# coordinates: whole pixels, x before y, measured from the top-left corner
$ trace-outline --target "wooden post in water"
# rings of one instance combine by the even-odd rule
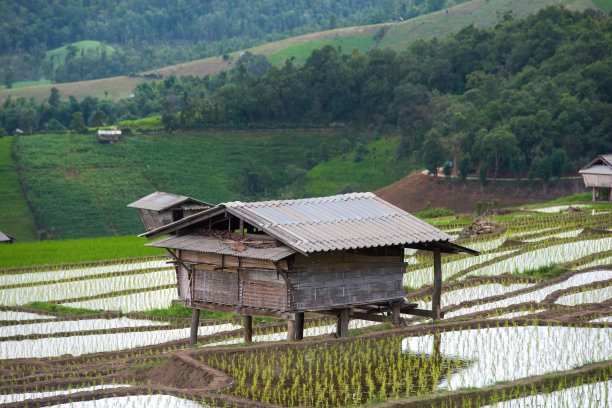
[[[433,286],[432,307],[433,319],[438,321],[441,317],[441,299],[442,281],[441,258],[441,251],[439,247],[435,247],[433,252],[434,256],[434,277]]]
[[[296,313],[295,316],[295,339],[298,340],[302,340],[303,338],[304,326],[304,314],[303,312],[301,313]]]
[[[252,316],[248,315],[243,315],[244,340],[245,343],[251,343],[252,341],[252,332],[253,334],[252,325]]]
[[[199,324],[199,309],[193,307],[192,312],[191,326],[190,339],[190,347],[194,347],[197,342],[197,336]]]

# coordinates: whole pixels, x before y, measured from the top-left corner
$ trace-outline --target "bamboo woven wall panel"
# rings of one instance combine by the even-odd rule
[[[238,305],[238,278],[236,273],[220,271],[215,271],[196,269],[194,272],[195,279],[194,292],[194,300],[200,300],[206,302],[218,303],[232,305]]]

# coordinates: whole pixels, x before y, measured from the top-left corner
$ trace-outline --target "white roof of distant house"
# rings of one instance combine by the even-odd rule
[[[183,209],[187,210],[204,210],[213,207],[213,205],[186,196],[178,195],[162,192],[155,192],[127,205],[128,207],[156,211],[163,211],[172,207],[179,206]]]
[[[581,174],[593,174],[608,175],[612,175],[612,154],[605,154],[599,156],[595,159],[582,168],[579,172]]]
[[[120,135],[122,134],[121,130],[98,130],[98,135],[105,136],[109,136]]]
[[[0,231],[0,242],[11,242],[15,239],[7,235]]]

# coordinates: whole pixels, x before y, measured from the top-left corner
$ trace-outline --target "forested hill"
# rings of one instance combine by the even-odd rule
[[[410,18],[457,4],[467,0],[308,0],[235,0],[223,1],[171,0],[167,1],[117,0],[92,1],[84,0],[26,1],[0,0],[3,20],[0,29],[0,73],[7,84],[13,81],[34,80],[44,78],[58,82],[77,81],[127,74],[212,56],[216,56],[287,37],[341,27],[380,23]],[[95,40],[115,47],[112,53],[103,46],[86,49],[72,48],[68,50],[67,60],[55,58],[47,52],[59,47],[83,40]]]
[[[271,67],[264,76],[254,76],[243,66],[230,81],[221,87],[206,80],[188,79],[188,84],[160,82],[155,86],[143,85],[139,91],[159,96],[164,112],[163,120],[168,128],[185,128],[227,123],[321,123],[338,122],[377,125],[387,133],[399,133],[404,137],[397,157],[414,159],[414,168],[424,164],[431,168],[461,157],[472,166],[482,164],[493,172],[493,176],[510,165],[514,173],[519,174],[528,169],[543,173],[550,164],[554,174],[574,169],[599,154],[612,150],[612,18],[596,11],[574,12],[558,7],[549,7],[524,20],[513,20],[509,14],[493,29],[480,29],[470,26],[443,41],[415,41],[405,52],[397,53],[389,49],[346,55],[329,46],[314,52],[303,66],[296,67],[289,62],[282,68]],[[548,156],[554,156],[553,164],[547,161]]]

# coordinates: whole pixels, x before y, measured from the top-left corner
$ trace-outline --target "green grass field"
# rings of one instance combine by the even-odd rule
[[[47,85],[52,84],[52,81],[48,80],[40,80],[38,81],[24,81],[16,82],[12,83],[12,89],[19,89],[23,88],[36,86],[41,85]],[[5,85],[1,85],[3,86],[0,86],[0,90],[3,90],[8,89]]]
[[[165,251],[158,248],[145,247],[146,239],[135,236],[125,236],[121,237],[111,237],[57,241],[49,241],[27,242],[0,245],[0,268],[75,263],[100,261],[149,256],[162,255]]]
[[[23,195],[19,178],[19,174],[16,170],[17,163],[12,155],[13,137],[0,138],[0,231],[13,237],[20,241],[25,241],[37,239],[37,230],[33,216],[27,203]]]
[[[327,45],[331,45],[336,48],[341,47],[342,52],[349,55],[355,49],[365,53],[373,48],[375,43],[372,35],[362,36],[350,36],[334,38],[314,39],[304,43],[291,46],[274,53],[268,56],[268,60],[274,65],[280,66],[284,64],[286,59],[294,57],[294,64],[303,64],[315,49],[320,49]]]
[[[340,141],[347,136],[338,131],[316,130],[288,130],[284,131],[201,132],[138,136],[123,136],[121,143],[113,145],[100,145],[95,135],[21,135],[16,142],[16,154],[20,165],[24,170],[24,188],[41,224],[47,238],[64,239],[141,233],[143,229],[138,212],[125,205],[156,190],[186,195],[212,203],[253,198],[246,182],[246,173],[257,172],[262,188],[255,198],[276,197],[281,193],[266,186],[287,184],[285,169],[290,163],[306,170],[318,161],[320,146],[324,144],[332,151],[337,151]]]
[[[165,129],[161,121],[162,117],[159,115],[146,118],[135,120],[128,120],[122,121],[117,124],[117,127],[122,128],[129,128],[134,130],[138,130],[143,132],[156,131],[160,131]]]
[[[602,9],[605,13],[609,13],[612,12],[612,0],[593,0],[593,3],[598,7]]]
[[[333,158],[328,161],[319,164],[306,173],[303,182],[303,189],[305,197],[314,197],[332,195],[347,190],[362,191],[372,191],[392,183],[402,176],[400,165],[396,160],[393,153],[397,148],[400,141],[398,136],[393,138],[382,138],[366,145],[367,152],[360,161],[356,161],[357,153],[353,151]]]

